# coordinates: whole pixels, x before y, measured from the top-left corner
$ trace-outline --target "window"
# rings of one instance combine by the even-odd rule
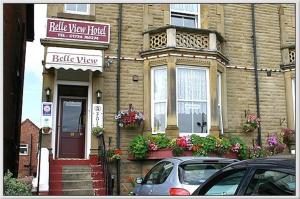
[[[88,4],[64,4],[64,9],[66,13],[79,14],[85,15],[89,15],[90,13],[90,5]]]
[[[222,78],[220,77],[222,77],[220,72],[218,72],[217,75],[217,119],[219,122],[219,127],[222,135],[224,133],[223,130],[223,126],[222,109],[221,97],[222,95],[222,86],[221,88],[222,82],[221,83]]]
[[[179,66],[176,73],[177,83],[177,122],[180,134],[186,134],[197,133],[200,135],[207,135],[208,131],[209,123],[209,103],[208,95],[209,97],[208,84],[208,68],[192,67],[185,67]]]
[[[193,28],[198,28],[198,22],[200,21],[199,17],[199,13],[200,7],[198,4],[170,4],[171,16],[171,25],[181,26]]]
[[[279,171],[261,170],[257,170],[253,176],[247,188],[245,196],[246,195],[294,195],[296,186],[295,175],[287,174],[289,173],[284,173]]]
[[[173,168],[173,163],[169,162],[161,162],[155,166],[146,174],[144,182],[146,184],[161,184],[165,182],[171,172]]]
[[[241,171],[229,172],[220,176],[224,177],[220,179],[219,178],[217,182],[213,184],[213,186],[209,188],[209,190],[203,195],[235,195],[236,190],[237,192],[238,187],[241,182],[246,170],[239,170]]]
[[[194,164],[184,164],[179,166],[179,179],[182,184],[193,185],[198,185],[204,182],[213,174],[228,164],[198,164],[192,163]]]
[[[19,155],[28,155],[28,144],[20,144],[19,149]]]
[[[151,119],[152,123],[152,129],[153,133],[161,133],[165,132],[166,125],[167,121],[167,72],[166,67],[156,67],[152,69],[152,75],[151,73],[152,81],[151,79],[152,85],[151,84],[152,101],[151,107],[152,111],[152,115]]]
[[[294,119],[294,123],[295,125],[295,121],[296,111],[295,113],[296,109],[295,98],[296,94],[295,96],[296,92],[296,87],[295,89],[296,81],[295,83],[296,79],[294,78],[292,78],[292,90],[293,104],[293,109]]]

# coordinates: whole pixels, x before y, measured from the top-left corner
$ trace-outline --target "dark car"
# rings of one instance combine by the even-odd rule
[[[221,169],[209,178],[194,191],[193,195],[251,195],[260,195],[264,196],[277,195],[295,195],[296,184],[295,177],[295,158],[277,158],[263,158],[241,161],[227,166]]]
[[[201,183],[202,183],[209,177],[220,169],[239,160],[225,158],[211,157],[175,157],[161,160],[147,173],[144,179],[140,178],[136,179],[137,185],[133,191],[132,195],[146,195],[150,196],[169,195],[189,195],[194,192]]]

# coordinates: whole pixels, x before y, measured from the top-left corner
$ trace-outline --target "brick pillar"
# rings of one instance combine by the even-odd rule
[[[174,138],[178,137],[179,133],[179,129],[177,125],[176,108],[176,58],[174,57],[170,57],[168,58],[167,69],[167,86],[168,90],[167,109],[167,116],[168,114],[167,120],[166,135],[169,137]]]
[[[210,79],[210,101],[211,119],[211,126],[209,132],[210,135],[219,136],[219,132],[220,132],[218,123],[217,118],[217,61],[215,60],[214,59],[211,63],[209,74],[210,74],[209,81]]]

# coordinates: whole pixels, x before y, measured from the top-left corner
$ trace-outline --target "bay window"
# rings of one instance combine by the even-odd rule
[[[152,125],[151,123],[153,133],[161,133],[165,132],[166,125],[167,121],[167,69],[164,65],[163,67],[158,67],[152,68],[151,73],[151,80],[152,86],[151,84],[152,101],[151,106],[152,114],[151,119]]]
[[[64,4],[64,12],[69,13],[75,14],[88,15],[90,14],[90,5],[88,4]]]
[[[200,7],[198,4],[170,4],[171,20],[171,25],[181,26],[193,28],[199,28],[199,25],[200,17],[199,13]]]
[[[180,136],[195,134],[202,136],[208,135],[210,124],[209,81],[209,68],[178,65],[176,68],[176,110],[177,125],[179,129]],[[153,67],[151,70],[151,125],[153,134],[160,133],[164,133],[167,126],[167,117],[168,93],[167,78],[175,78],[175,77],[167,77],[167,67],[163,66],[159,67]],[[221,109],[221,104],[219,104],[219,105]]]
[[[177,99],[177,122],[179,129],[180,134],[187,134],[196,133],[200,135],[207,135],[208,131],[209,123],[208,88],[208,68],[178,66],[176,72],[177,83],[176,87]]]

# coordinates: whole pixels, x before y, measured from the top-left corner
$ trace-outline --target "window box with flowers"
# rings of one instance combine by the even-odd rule
[[[141,125],[144,120],[144,114],[135,110],[134,109],[132,105],[133,104],[129,104],[129,109],[126,111],[121,111],[115,115],[115,119],[120,127],[130,129],[134,129],[141,126]]]
[[[252,132],[259,127],[260,121],[260,117],[259,119],[256,115],[250,114],[249,115],[248,113],[246,122],[244,125],[243,123],[242,130],[245,134],[246,133]]]
[[[294,146],[295,144],[295,140],[296,136],[295,134],[295,130],[288,128],[283,128],[281,133],[283,140],[282,140],[285,145],[286,143],[286,145],[289,150],[289,152],[291,152],[293,144]]]
[[[145,159],[159,159],[168,158],[176,156],[211,156],[226,157],[240,159],[246,159],[247,155],[247,148],[241,139],[235,137],[229,138],[217,138],[213,136],[202,137],[197,135],[179,137],[171,140],[164,135],[166,134],[159,134],[155,135],[143,136],[138,136],[133,139],[129,146],[129,153],[128,160]]]

